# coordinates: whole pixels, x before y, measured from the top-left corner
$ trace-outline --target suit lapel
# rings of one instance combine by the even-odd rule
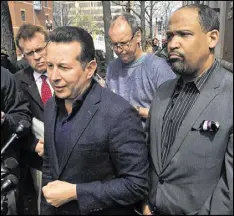
[[[28,87],[28,91],[31,96],[36,103],[44,110],[44,106],[43,104],[39,93],[38,90],[36,83],[34,82],[33,84]]]
[[[64,152],[62,157],[61,164],[59,170],[59,175],[61,174],[65,166],[74,147],[77,143],[83,133],[97,111],[98,109],[98,103],[100,100],[101,88],[99,85],[95,84],[94,85],[91,90],[91,91],[87,96],[83,104],[77,114],[76,113],[74,121],[78,124],[74,124],[72,129],[71,130],[70,134],[72,134],[73,135],[69,137],[69,145],[64,148]]]
[[[187,114],[183,121],[177,134],[174,142],[169,152],[165,165],[164,169],[166,168],[174,156],[181,146],[184,140],[191,129],[192,126],[199,117],[203,111],[210,103],[218,93],[219,92],[219,88],[220,82],[221,82],[223,77],[223,73],[220,72],[220,68],[219,64],[213,72],[212,72],[211,76],[207,81],[196,101],[191,109]]]
[[[152,131],[151,136],[154,136],[153,140],[157,141],[151,145],[151,147],[152,159],[156,169],[157,173],[161,173],[162,168],[161,153],[161,135],[163,119],[164,114],[170,100],[172,94],[173,94],[178,78],[176,78],[171,82],[167,84],[169,85],[164,88],[169,90],[162,92],[158,91],[157,98],[160,99],[156,101],[157,104],[155,105],[156,109],[157,110],[153,110],[152,118],[153,122],[151,123],[152,125]],[[157,157],[154,156],[156,155]]]
[[[51,115],[51,119],[47,122],[49,122],[50,127],[46,128],[48,129],[48,134],[53,136],[47,138],[51,140],[49,142],[51,143],[50,148],[50,154],[48,155],[51,155],[52,159],[51,158],[53,166],[54,168],[56,168],[51,170],[55,171],[54,176],[55,176],[57,180],[57,178],[59,174],[59,165],[58,161],[57,154],[55,146],[55,127],[57,112],[57,108],[55,103],[53,103],[53,107],[50,108],[52,114]]]
[[[44,106],[41,99],[37,86],[35,80],[33,76],[33,72],[32,68],[28,67],[30,68],[25,69],[25,71],[23,77],[21,79],[22,82],[27,83],[28,87],[28,92],[29,94],[32,98],[42,109],[43,110],[44,110]]]

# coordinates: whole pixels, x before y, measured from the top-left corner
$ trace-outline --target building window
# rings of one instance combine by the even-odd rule
[[[24,10],[21,10],[21,19],[22,21],[26,21],[25,12]]]
[[[97,2],[97,7],[101,7],[102,6],[102,2]]]
[[[42,4],[41,6],[41,1],[33,1],[33,4],[34,10],[41,10]]]
[[[113,11],[115,12],[113,13],[121,13],[121,9],[117,9]]]
[[[88,7],[93,6],[93,3],[91,2],[83,2],[78,4],[80,5],[78,6],[83,7]]]
[[[111,1],[111,6],[121,5],[121,1]],[[116,4],[115,5],[115,3],[116,3]]]
[[[48,1],[44,1],[44,6],[47,7],[48,7]]]

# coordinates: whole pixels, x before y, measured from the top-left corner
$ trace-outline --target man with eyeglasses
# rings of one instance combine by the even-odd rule
[[[53,94],[53,89],[50,84],[47,77],[47,67],[45,55],[46,55],[46,49],[47,44],[48,36],[47,32],[40,26],[36,26],[31,24],[26,24],[21,26],[17,34],[16,39],[16,43],[19,49],[23,53],[24,59],[28,62],[30,66],[20,71],[15,74],[16,80],[17,80],[21,90],[23,90],[29,101],[30,107],[33,117],[34,117],[43,122],[44,105],[47,101]],[[38,196],[38,208],[40,207],[39,202],[40,202],[41,186],[40,187],[41,181],[42,157],[44,153],[44,140],[40,140],[36,138],[34,134],[30,133],[30,134],[24,142],[22,146],[22,152],[21,163],[22,167],[28,167],[24,168],[25,179],[22,180],[22,185],[27,185],[27,188],[23,188],[21,191],[28,190],[28,184],[30,180],[27,176],[30,170],[34,185],[36,191]]]
[[[154,56],[156,55],[144,53],[140,46],[141,42],[141,30],[137,23],[136,19],[133,15],[125,13],[126,14],[114,16],[110,26],[109,32],[110,44],[118,58],[112,61],[107,67],[106,86],[114,92],[127,100],[135,107],[142,118],[143,124],[148,116],[149,108],[155,92],[158,87],[167,80],[172,79],[176,76],[164,59]]]

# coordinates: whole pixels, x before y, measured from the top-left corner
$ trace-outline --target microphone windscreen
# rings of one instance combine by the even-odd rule
[[[31,125],[28,121],[24,120],[21,120],[19,123],[17,128],[16,129],[16,134],[20,137],[28,133],[29,130]]]
[[[11,174],[7,176],[6,179],[7,180],[9,180],[15,185],[19,184],[18,183],[18,179],[16,178],[17,177]]]
[[[18,165],[18,163],[16,159],[12,157],[9,157],[11,158],[6,158],[8,159],[4,160],[4,166],[9,169],[15,169]]]
[[[29,122],[25,120],[21,120],[19,123],[19,124],[24,126],[25,128],[29,128],[30,127],[30,123]]]

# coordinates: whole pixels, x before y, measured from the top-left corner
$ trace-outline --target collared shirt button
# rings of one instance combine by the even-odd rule
[[[164,183],[164,179],[160,178],[159,179],[160,184],[163,184]]]

